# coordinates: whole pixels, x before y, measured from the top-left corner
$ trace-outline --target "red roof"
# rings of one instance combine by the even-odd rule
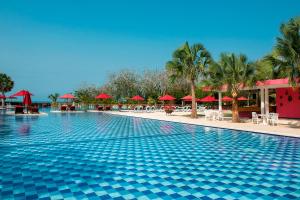
[[[276,85],[289,84],[289,79],[287,78],[283,78],[285,79],[275,79],[262,81],[258,81],[256,82],[256,86],[263,86],[272,85]],[[300,82],[298,78],[296,81],[297,82],[299,83]]]
[[[144,98],[138,95],[133,97],[132,96],[131,100],[138,101],[144,101]]]
[[[101,99],[109,99],[113,97],[105,93],[102,93],[100,94],[94,98]]]
[[[76,97],[71,94],[64,94],[64,95],[59,97],[59,98],[64,99],[75,99]]]
[[[279,85],[290,85],[289,80],[288,78],[285,78],[281,79],[274,79],[262,81],[258,81],[256,82],[256,86],[260,87],[262,86]],[[218,89],[215,89],[222,92],[226,92],[228,88],[228,85],[224,85],[222,86]],[[204,91],[211,91],[213,90],[212,87],[208,86],[206,86],[201,89]],[[296,79],[296,82],[299,83],[300,83],[300,78]],[[240,87],[241,88],[245,87],[241,84]]]
[[[165,95],[161,97],[159,97],[159,100],[164,101],[171,101],[176,99],[176,98],[170,95]]]

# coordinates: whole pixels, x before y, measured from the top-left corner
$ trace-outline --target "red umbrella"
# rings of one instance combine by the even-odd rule
[[[222,101],[232,101],[233,99],[231,97],[225,96],[222,98]]]
[[[159,100],[164,101],[171,101],[177,99],[174,97],[169,95],[165,95],[161,97],[159,97]]]
[[[33,95],[33,94],[26,90],[22,90],[18,92],[10,96],[10,97],[23,96],[28,95],[26,94],[32,95]]]
[[[0,99],[5,99],[7,97],[4,95],[0,94]]]
[[[138,101],[144,101],[144,98],[138,95],[133,97],[132,96],[131,100]]]
[[[94,98],[101,99],[110,99],[113,97],[105,93],[102,93],[100,94]]]
[[[248,99],[248,98],[241,96],[243,97],[239,97],[238,100],[239,101],[247,101]]]
[[[213,102],[218,100],[214,98],[216,97],[211,96],[207,96],[199,100],[202,102]]]
[[[64,95],[59,97],[59,98],[64,99],[75,99],[76,97],[71,94],[64,94]]]
[[[31,97],[29,93],[28,93],[24,95],[23,104],[29,106],[27,105],[31,105],[32,104]]]
[[[192,101],[192,97],[193,96],[189,95],[187,96],[186,96],[182,98],[181,99],[181,100],[186,101]],[[199,102],[200,102],[200,99],[196,98],[196,101]]]

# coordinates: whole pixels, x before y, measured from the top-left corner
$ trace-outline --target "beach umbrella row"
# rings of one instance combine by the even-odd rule
[[[197,103],[198,102],[214,102],[219,100],[212,96],[207,96],[203,98],[200,98],[202,99],[196,98]],[[167,94],[158,98],[161,101],[171,101],[176,100],[176,98],[170,95]],[[102,93],[95,97],[97,99],[110,99],[113,97],[105,93]],[[64,99],[75,99],[76,97],[71,94],[66,94],[64,95],[59,97],[59,98]],[[138,95],[136,95],[129,99],[136,101],[143,101],[146,100],[142,97]],[[222,101],[227,102],[233,101],[233,98],[226,96],[225,95],[222,99]],[[11,96],[11,97],[18,96],[24,96],[26,92],[25,91],[21,91],[17,93]],[[192,97],[193,96],[189,95],[182,98],[181,99],[181,100],[186,101],[192,101]],[[237,99],[240,101],[245,101],[249,99],[247,98],[242,96]],[[4,95],[0,95],[0,98],[5,98]],[[30,95],[32,95],[31,92]]]
[[[212,96],[207,96],[201,99],[197,98],[196,97],[196,101],[199,102],[214,102],[219,100]],[[227,102],[233,101],[233,98],[226,96],[225,95],[222,99],[222,101]],[[192,96],[188,95],[189,96],[186,96],[182,98],[181,99],[181,100],[188,101],[192,101]],[[239,101],[244,101],[248,100],[248,98],[241,96],[243,97],[239,97],[238,100]]]

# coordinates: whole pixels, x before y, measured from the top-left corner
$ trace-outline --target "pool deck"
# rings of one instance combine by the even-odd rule
[[[186,112],[176,112],[171,115],[167,115],[163,112],[140,112],[124,111],[120,112],[116,111],[105,111],[105,113],[126,116],[137,117],[151,119],[168,121],[184,123],[197,125],[201,125],[213,127],[224,128],[238,130],[256,132],[269,134],[285,136],[296,137],[300,138],[300,120],[291,120],[279,119],[279,125],[272,126],[268,125],[258,124],[254,124],[249,120],[242,120],[242,123],[232,123],[230,119],[227,119],[223,121],[215,121],[205,120],[203,116],[200,116],[196,119],[190,118],[190,113]]]

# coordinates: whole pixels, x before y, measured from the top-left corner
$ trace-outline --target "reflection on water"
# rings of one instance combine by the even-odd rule
[[[160,131],[161,129],[162,133],[168,134],[171,134],[173,129],[173,126],[170,124],[163,124],[160,126]]]
[[[19,133],[21,133],[21,135],[25,135],[23,136],[28,135],[29,135],[31,128],[32,127],[28,124],[22,124],[19,129]]]

